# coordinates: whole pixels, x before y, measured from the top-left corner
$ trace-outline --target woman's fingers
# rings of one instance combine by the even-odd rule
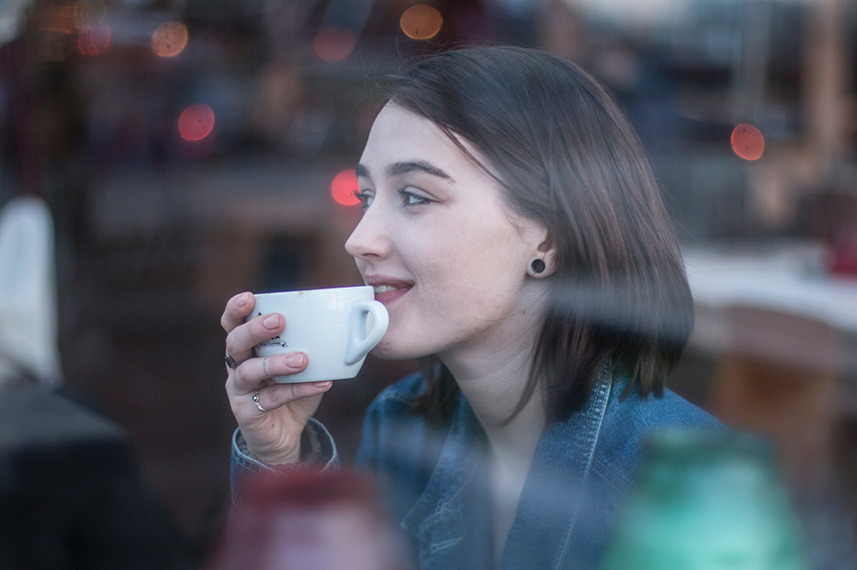
[[[318,382],[275,384],[258,389],[258,406],[253,402],[253,398],[249,397],[249,403],[260,413],[265,413],[300,399],[321,394],[329,390],[332,385],[331,381]]]
[[[245,292],[233,296],[227,303],[223,314],[221,318],[221,327],[228,333],[243,323],[245,318],[253,309],[255,302],[253,294],[249,292]]]
[[[258,459],[269,464],[290,463],[296,461],[300,451],[300,435],[307,421],[317,409],[323,393],[330,389],[332,382],[281,384],[274,383],[271,378],[278,376],[289,376],[305,370],[308,362],[307,355],[301,352],[253,358],[253,347],[282,333],[286,324],[283,316],[276,313],[256,316],[247,320],[253,314],[255,303],[253,295],[247,291],[228,300],[220,322],[226,332],[227,372],[226,389],[232,411],[238,421],[248,447]]]
[[[253,347],[261,342],[275,337],[284,330],[285,320],[283,316],[277,313],[258,316],[245,324],[235,327],[226,337],[226,350],[237,362],[243,362],[253,356]]]
[[[227,382],[227,391],[232,394],[239,395],[254,392],[263,381],[274,376],[282,376],[295,374],[304,370],[308,362],[305,353],[297,353],[283,354],[260,358],[251,358],[230,372]]]

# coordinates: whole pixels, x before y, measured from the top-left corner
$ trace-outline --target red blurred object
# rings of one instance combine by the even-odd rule
[[[334,178],[331,184],[331,194],[334,200],[338,203],[345,206],[352,206],[358,204],[360,201],[355,194],[359,189],[359,185],[354,168],[338,173]]]
[[[241,480],[238,489],[239,500],[235,506],[219,548],[208,570],[339,570],[345,568],[353,570],[404,570],[410,567],[403,561],[375,480],[368,473],[351,469],[334,470],[321,472],[316,468],[295,467],[284,471],[249,474]]]
[[[109,46],[111,41],[112,35],[110,28],[105,23],[101,23],[91,26],[86,26],[81,29],[78,38],[78,48],[82,55],[89,56],[95,56],[104,52]]]
[[[758,128],[750,124],[743,123],[736,126],[733,131],[731,137],[731,144],[734,151],[741,158],[749,161],[753,161],[758,159],[762,156],[765,146],[764,136]]]
[[[198,141],[208,136],[211,132],[214,126],[215,118],[213,111],[208,105],[202,104],[195,104],[186,108],[181,114],[179,118],[179,130],[181,137],[188,141]]]
[[[317,57],[325,61],[333,62],[343,60],[353,51],[356,44],[356,39],[354,33],[347,28],[335,26],[328,26],[319,30],[312,43],[314,51]]]
[[[851,276],[857,277],[857,226],[851,226],[840,232],[833,245],[830,263],[830,270],[832,274]]]

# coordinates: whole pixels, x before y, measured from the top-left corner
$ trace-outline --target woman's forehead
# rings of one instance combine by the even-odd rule
[[[392,154],[405,154],[420,150],[440,152],[447,151],[446,147],[455,145],[437,124],[427,118],[395,104],[389,102],[381,111],[373,123],[364,152],[369,151],[378,152],[383,151],[385,156]]]
[[[476,169],[482,170],[487,162],[475,146],[464,138],[444,130],[432,120],[391,102],[384,107],[374,122],[361,158],[358,173],[368,177],[403,174],[407,171],[421,170],[429,174],[440,174],[442,178],[456,178],[456,174]]]

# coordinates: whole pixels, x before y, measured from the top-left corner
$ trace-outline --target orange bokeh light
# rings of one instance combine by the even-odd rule
[[[81,29],[78,38],[78,46],[80,53],[86,56],[95,56],[101,54],[109,47],[112,36],[110,28],[105,23],[99,23],[92,26],[86,26]]]
[[[764,137],[760,130],[751,124],[742,123],[736,126],[732,132],[731,139],[731,144],[734,151],[740,158],[751,161],[759,159],[762,155],[764,151],[765,143]]]
[[[441,14],[433,7],[423,4],[418,4],[407,9],[402,15],[400,19],[400,27],[407,36],[413,39],[424,40],[432,38],[440,31],[443,21]]]
[[[354,33],[350,30],[346,28],[335,26],[330,26],[320,29],[312,43],[313,49],[317,57],[325,61],[340,61],[346,58],[353,50],[356,43],[356,39]]]
[[[357,204],[361,201],[355,196],[355,192],[359,191],[359,186],[357,177],[354,169],[351,169],[342,171],[335,176],[331,184],[331,194],[334,200],[338,203],[345,206],[352,206]]]
[[[82,17],[82,2],[62,2],[46,3],[42,2],[34,6],[29,16],[31,28],[40,32],[70,34],[79,30],[85,23]]]
[[[198,141],[203,139],[209,135],[213,128],[215,120],[213,111],[208,105],[202,104],[195,104],[186,108],[180,115],[178,124],[180,136],[187,141]]]
[[[188,31],[185,25],[179,22],[165,22],[158,27],[153,34],[152,41],[152,49],[155,55],[162,57],[174,57],[182,52],[186,46],[188,41]]]

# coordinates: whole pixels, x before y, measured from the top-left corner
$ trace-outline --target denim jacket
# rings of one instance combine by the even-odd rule
[[[663,398],[642,398],[635,389],[625,399],[619,398],[627,381],[600,382],[585,405],[568,420],[547,426],[539,441],[517,506],[516,516],[507,537],[500,568],[596,569],[623,501],[634,480],[646,433],[672,426],[724,429],[716,419],[666,389]],[[358,463],[377,471],[388,489],[389,507],[410,539],[419,569],[493,568],[491,512],[485,457],[485,436],[467,400],[462,395],[447,425],[434,429],[411,411],[410,399],[424,390],[424,379],[414,374],[385,389],[371,405],[366,415]],[[237,462],[247,464],[236,443],[233,447],[233,474]]]

